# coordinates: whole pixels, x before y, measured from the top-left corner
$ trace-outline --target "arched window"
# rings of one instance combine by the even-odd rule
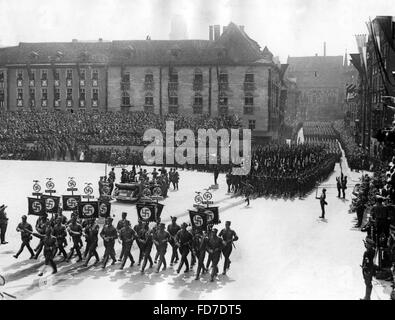
[[[130,104],[130,96],[128,92],[124,91],[122,93],[122,105],[125,106],[129,106]]]
[[[145,97],[145,105],[148,106],[153,106],[154,104],[153,97],[152,93],[147,93]]]

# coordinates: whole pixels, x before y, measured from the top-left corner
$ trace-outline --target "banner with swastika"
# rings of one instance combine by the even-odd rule
[[[46,213],[45,208],[45,201],[44,199],[30,198],[28,196],[28,215],[35,215],[40,216],[45,214]]]
[[[45,202],[46,212],[49,213],[57,213],[59,208],[60,201],[60,197],[59,196],[55,196],[43,195],[41,198],[46,201]]]
[[[78,203],[81,202],[81,196],[79,195],[63,195],[62,198],[63,210],[70,211],[74,210],[78,210]]]
[[[138,219],[149,222],[150,221],[156,221],[155,212],[155,204],[153,203],[142,203],[142,202],[136,204]]]
[[[207,215],[204,213],[200,211],[197,211],[189,210],[189,213],[192,226],[195,228],[206,230],[207,228]]]
[[[217,207],[207,207],[205,208],[199,208],[199,212],[202,212],[207,215],[207,223],[210,224],[217,224],[221,223],[220,219],[219,218],[219,208]]]
[[[80,219],[81,218],[86,218],[84,219],[91,218],[98,218],[99,216],[99,205],[97,201],[91,201],[89,202],[80,202],[78,206],[78,211]]]
[[[103,201],[99,201],[99,216],[102,217],[110,217],[111,209],[111,203],[109,202]]]

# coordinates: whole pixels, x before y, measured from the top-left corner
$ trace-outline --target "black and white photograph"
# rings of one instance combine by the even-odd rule
[[[161,304],[149,312],[156,316],[217,315],[205,301],[222,300],[217,314],[237,315],[244,312],[236,301],[263,300],[395,300],[395,2],[391,0],[51,0],[0,0],[0,300],[114,300],[199,301],[195,310],[169,309]]]

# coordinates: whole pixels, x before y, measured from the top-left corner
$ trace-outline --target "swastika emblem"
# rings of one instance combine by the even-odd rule
[[[110,189],[108,185],[103,186],[103,190],[102,188],[104,194],[109,195],[110,193]]]
[[[147,197],[151,196],[151,191],[147,188],[146,187],[143,191],[143,195]]]
[[[207,221],[210,222],[214,219],[214,213],[210,210],[206,210],[205,212],[207,215]]]
[[[93,215],[95,212],[95,210],[93,206],[89,204],[87,204],[83,206],[82,210],[84,214],[84,215],[89,217]]]
[[[40,192],[41,190],[41,186],[38,184],[36,182],[33,186],[33,191],[36,192]]]
[[[49,181],[46,183],[46,187],[50,190],[52,190],[55,186],[55,184],[51,181]]]
[[[103,202],[100,206],[100,214],[103,215],[107,213],[108,208],[106,204],[104,203]]]
[[[35,200],[32,204],[32,208],[35,213],[38,213],[42,211],[42,204],[40,202],[36,201]]]
[[[193,221],[195,225],[195,226],[199,227],[203,225],[203,220],[201,216],[200,215],[196,215],[193,217]]]
[[[75,198],[69,198],[67,201],[67,205],[68,207],[73,209],[77,206],[77,202]]]
[[[84,189],[85,194],[89,195],[93,193],[93,188],[90,186],[86,186]]]
[[[151,210],[147,207],[143,207],[141,210],[140,214],[143,219],[146,220],[150,218],[151,216]]]
[[[69,180],[68,183],[69,188],[74,188],[76,186],[76,182],[73,180]]]
[[[53,209],[55,206],[55,201],[51,198],[47,198],[46,201],[46,209],[49,210]]]

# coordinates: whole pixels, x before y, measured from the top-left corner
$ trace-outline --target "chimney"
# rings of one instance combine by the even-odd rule
[[[242,25],[239,25],[240,30],[244,32],[245,31],[244,28],[246,26]]]
[[[220,37],[220,25],[214,25],[214,41],[217,41]]]
[[[209,40],[212,41],[214,40],[214,34],[213,27],[211,24],[209,27]]]
[[[325,58],[326,56],[326,42],[324,42],[324,54],[323,54]]]

